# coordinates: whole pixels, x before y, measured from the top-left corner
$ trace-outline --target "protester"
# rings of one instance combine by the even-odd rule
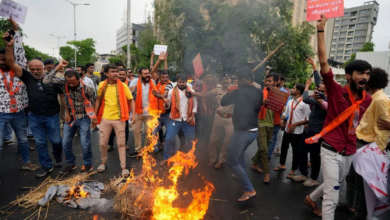
[[[79,74],[80,78],[85,84],[86,85],[90,87],[95,91],[96,91],[96,88],[94,82],[88,77],[86,77],[87,69],[87,67],[83,66],[79,66],[76,68],[76,72]]]
[[[332,71],[328,64],[324,35],[327,19],[325,15],[321,15],[321,19],[317,23],[318,49],[318,55],[321,67],[321,75],[326,88],[328,101],[328,110],[323,129],[320,133],[306,140],[306,143],[316,143],[320,138],[324,139],[321,145],[321,165],[324,177],[324,183],[319,186],[316,190],[306,197],[305,204],[310,207],[315,215],[324,217],[322,219],[334,219],[335,210],[338,203],[340,186],[347,175],[352,161],[353,155],[356,151],[356,136],[355,132],[359,122],[372,100],[370,96],[365,93],[364,88],[370,77],[371,65],[365,61],[359,60],[352,61],[345,67],[346,77],[348,83],[344,88],[336,82]],[[315,203],[321,197],[323,198],[322,205],[322,213]]]
[[[116,134],[120,163],[122,170],[122,176],[126,178],[131,174],[126,167],[126,160],[125,135],[126,123],[129,119],[130,105],[133,112],[135,111],[134,103],[132,95],[127,85],[118,79],[118,67],[112,64],[105,65],[105,71],[107,79],[99,84],[97,102],[96,100],[95,112],[98,112],[98,118],[96,124],[100,124],[100,138],[99,138],[101,158],[102,162],[98,168],[98,172],[104,172],[107,168],[107,146],[112,129],[114,129]]]
[[[295,84],[291,92],[293,98],[288,102],[287,107],[282,116],[280,122],[281,126],[285,125],[284,124],[284,118],[289,117],[287,123],[285,132],[283,136],[282,144],[281,148],[280,165],[273,170],[278,171],[284,171],[286,168],[286,160],[290,144],[291,144],[293,157],[292,162],[292,168],[286,178],[292,179],[295,175],[295,171],[298,170],[299,154],[299,145],[305,125],[308,123],[309,116],[311,112],[309,106],[302,101],[302,95],[304,91],[305,87],[303,84]]]
[[[96,75],[94,75],[94,64],[92,63],[87,63],[86,66],[87,69],[86,76],[92,80],[95,86],[95,90],[97,89],[97,85],[98,86],[100,81],[98,76]]]
[[[222,98],[226,95],[228,91],[228,87],[231,86],[231,74],[225,71],[220,77],[220,86],[207,93],[193,93],[191,94],[197,97],[215,97],[216,104],[217,108],[213,123],[208,151],[209,151],[209,161],[208,166],[212,166],[217,170],[222,168],[223,164],[226,164],[227,147],[231,137],[234,133],[234,129],[232,120],[234,105],[222,106],[220,104]],[[223,137],[223,143],[218,158],[218,143]]]
[[[13,54],[14,39],[8,42],[7,41],[6,58],[7,64],[13,73],[23,81],[27,88],[27,92],[29,100],[28,107],[29,112],[28,117],[29,125],[34,135],[40,163],[42,167],[35,176],[42,177],[53,171],[53,164],[48,152],[49,150],[47,143],[47,138],[53,147],[53,154],[57,166],[62,165],[62,140],[60,134],[60,125],[59,118],[60,106],[57,98],[59,94],[63,94],[63,91],[59,87],[43,84],[42,81],[45,75],[44,70],[44,64],[38,60],[33,60],[28,63],[30,72],[26,71],[22,67],[15,63],[15,58]],[[25,56],[25,51],[23,50],[19,56]],[[51,70],[53,68],[46,68]]]
[[[28,105],[28,98],[26,86],[16,74],[10,68],[7,63],[6,56],[6,51],[4,48],[0,48],[0,71],[1,75],[0,86],[0,97],[2,97],[0,104],[0,129],[0,155],[3,146],[4,132],[4,128],[6,124],[10,124],[15,133],[22,157],[22,169],[35,171],[40,167],[30,162],[29,147],[27,137],[27,127],[26,122],[25,109]],[[20,58],[16,60],[16,64],[26,69],[26,63],[22,56],[23,51],[19,48],[23,48],[22,41],[22,36],[17,23],[11,17],[8,21],[10,22],[15,32],[14,38],[15,40],[14,51],[7,49],[7,51],[11,51],[12,55]],[[12,48],[12,45],[8,45],[8,41],[5,46]],[[8,36],[8,32],[4,36]]]
[[[268,152],[268,157],[269,161],[270,161],[272,157],[272,153],[274,153],[278,155],[279,156],[281,155],[280,152],[285,127],[287,123],[288,117],[284,119],[284,123],[283,126],[277,125],[274,126],[273,136],[272,136],[271,140],[271,144],[269,145]],[[279,74],[279,82],[276,84],[277,88],[278,88],[283,91],[290,94],[290,93],[284,84],[285,80],[285,77],[281,74]],[[285,108],[287,107],[287,104],[291,97],[290,95],[287,101]],[[277,129],[277,133],[276,131]],[[276,151],[275,149],[276,147]]]
[[[312,83],[312,77],[309,78],[306,83],[305,90],[303,94],[303,102],[307,104],[312,106],[311,112],[309,118],[308,126],[305,130],[299,146],[299,169],[302,175],[297,176],[293,177],[293,181],[304,181],[303,186],[310,187],[317,186],[318,184],[317,180],[319,175],[321,162],[320,155],[321,146],[322,140],[319,140],[318,143],[312,144],[307,144],[303,141],[307,138],[309,138],[318,133],[321,132],[327,113],[328,112],[321,107],[323,101],[327,100],[326,96],[326,92],[325,85],[321,82],[321,77],[312,58],[310,56],[306,61],[313,67],[313,74],[317,90],[318,90],[314,97],[310,97],[308,90]],[[309,178],[308,165],[308,153],[310,153],[311,172],[311,176]],[[318,92],[322,93],[325,96],[321,99]]]
[[[253,74],[251,69],[245,67],[237,70],[237,76],[239,85],[238,89],[233,91],[229,90],[227,94],[221,99],[221,106],[226,106],[234,104],[235,106],[232,119],[234,127],[234,132],[228,145],[227,154],[227,164],[233,173],[232,177],[238,180],[243,187],[245,192],[238,200],[240,202],[246,201],[256,196],[256,192],[253,187],[245,171],[246,167],[245,157],[244,153],[252,142],[256,139],[258,127],[258,115],[262,105],[263,95],[261,90],[253,86]]]
[[[383,89],[387,87],[388,83],[388,74],[382,69],[374,67],[370,73],[370,77],[364,89],[372,96],[372,102],[364,114],[356,130],[357,142],[357,150],[364,146],[373,142],[375,142],[379,149],[384,152],[388,143],[390,135],[390,130],[379,130],[377,122],[380,120],[390,120],[390,100],[384,92]],[[358,175],[352,163],[347,177],[346,178],[347,186],[346,205],[337,208],[343,209],[351,213],[355,213],[356,219],[366,220],[367,215],[366,200],[365,195],[362,175]],[[382,167],[375,168],[375,164],[367,163],[367,166],[373,166],[373,169],[381,169]],[[358,208],[355,210],[355,205]]]
[[[181,130],[184,134],[187,144],[185,149],[179,149],[183,152],[188,152],[190,147],[192,144],[191,142],[195,140],[195,131],[194,127],[195,123],[195,115],[197,111],[197,100],[193,96],[187,97],[186,92],[187,91],[195,92],[187,86],[187,76],[181,73],[178,77],[177,86],[173,89],[169,90],[168,96],[166,100],[164,105],[166,109],[171,108],[170,118],[169,122],[167,126],[166,144],[164,151],[164,160],[159,163],[163,166],[167,164],[167,160],[176,154],[175,138],[179,131]]]
[[[84,165],[81,166],[80,172],[84,173],[93,171],[92,161],[93,157],[91,147],[91,121],[97,119],[93,108],[96,98],[96,94],[92,88],[84,84],[79,75],[76,71],[70,70],[66,71],[63,77],[57,77],[56,74],[68,65],[68,61],[62,60],[60,63],[52,72],[45,76],[44,83],[52,85],[60,86],[65,93],[65,98],[66,114],[64,127],[63,130],[63,139],[62,143],[64,150],[65,157],[67,162],[67,167],[61,171],[61,174],[66,174],[76,169],[77,169],[76,159],[73,152],[73,139],[77,130],[80,130],[80,140],[83,152],[83,157]]]
[[[263,93],[263,106],[262,106],[258,116],[258,149],[255,155],[252,159],[253,163],[252,164],[251,169],[261,173],[265,172],[265,174],[263,182],[267,184],[270,182],[270,172],[268,158],[268,147],[270,143],[273,133],[274,125],[280,123],[280,114],[271,110],[266,108],[266,105],[269,104],[268,96],[268,92],[276,86],[275,82],[279,81],[279,77],[277,73],[276,75],[272,73],[265,76],[264,86]],[[263,166],[263,170],[258,166],[261,160]]]

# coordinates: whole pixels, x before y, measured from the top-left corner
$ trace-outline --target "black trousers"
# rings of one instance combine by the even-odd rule
[[[195,135],[198,140],[198,143],[202,143],[206,145],[204,146],[208,146],[209,141],[211,133],[213,123],[214,119],[214,115],[198,114],[196,114],[195,117],[195,123],[196,121],[195,128]]]
[[[115,133],[114,129],[112,129],[109,139],[108,145],[113,147],[114,145],[114,139],[116,135],[115,134]],[[128,121],[124,122],[126,123],[125,126],[125,133],[126,139],[125,144],[127,145],[129,134],[129,123]]]
[[[317,132],[314,132],[308,129],[306,129],[302,135],[299,148],[299,163],[298,161],[299,167],[299,171],[300,171],[302,175],[307,176],[309,174],[307,165],[308,163],[308,159],[307,154],[310,153],[311,166],[311,179],[316,180],[317,180],[320,172],[321,160],[320,154],[321,146],[323,140],[318,141],[318,143],[312,144],[307,144],[305,143],[305,139],[309,138],[317,134]]]
[[[292,170],[297,170],[298,168],[299,150],[299,146],[302,135],[303,134],[292,134],[285,132],[284,132],[281,149],[280,163],[281,165],[285,165],[289,147],[289,146],[291,142],[293,158],[292,163]]]

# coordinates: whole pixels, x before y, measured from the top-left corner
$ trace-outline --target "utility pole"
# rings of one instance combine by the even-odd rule
[[[52,36],[58,39],[58,51],[60,47],[60,38],[65,38],[65,36],[56,36],[52,34],[49,34]],[[60,59],[60,55],[59,53],[59,57]]]
[[[54,50],[57,48],[53,47],[48,47],[52,49],[53,49],[53,59],[55,57]]]
[[[132,24],[131,23],[131,0],[127,0],[127,68],[131,68],[131,57],[130,48],[131,42],[130,44],[131,38],[132,37],[130,37],[132,33],[131,28]]]

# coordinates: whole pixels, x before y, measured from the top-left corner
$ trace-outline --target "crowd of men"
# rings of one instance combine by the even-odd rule
[[[186,152],[192,147],[191,141],[198,139],[201,144],[208,145],[209,157],[208,166],[220,169],[226,164],[232,172],[232,177],[242,185],[244,193],[237,201],[244,202],[256,196],[256,192],[246,172],[245,152],[251,143],[257,140],[258,149],[252,160],[251,170],[264,174],[264,184],[270,184],[270,163],[273,153],[280,156],[279,165],[272,169],[278,173],[287,169],[286,162],[290,144],[292,148],[292,166],[286,177],[309,187],[318,186],[304,201],[314,214],[325,219],[333,219],[336,208],[355,214],[353,218],[364,219],[373,212],[366,208],[364,177],[352,163],[356,150],[374,142],[383,154],[390,158],[388,141],[390,136],[390,101],[383,91],[388,83],[388,74],[380,68],[373,68],[367,61],[356,60],[345,66],[347,85],[343,87],[335,81],[333,73],[327,62],[324,35],[324,28],[327,20],[325,16],[317,23],[319,72],[313,59],[309,57],[307,61],[313,69],[313,74],[305,84],[295,84],[290,93],[285,87],[285,78],[282,74],[274,73],[267,67],[263,89],[253,81],[253,71],[246,67],[237,70],[234,77],[228,71],[217,75],[207,71],[196,81],[180,70],[170,82],[166,53],[161,53],[155,63],[152,53],[150,68],[138,68],[137,74],[119,64],[105,64],[100,77],[94,74],[94,65],[90,63],[65,71],[69,63],[63,60],[55,65],[52,60],[42,61],[35,59],[27,62],[22,44],[22,37],[17,23],[10,19],[15,35],[4,34],[6,48],[0,48],[0,157],[2,147],[9,142],[14,131],[22,157],[22,169],[36,171],[36,177],[46,176],[54,167],[63,165],[63,152],[67,164],[60,174],[66,174],[78,169],[72,145],[75,135],[79,136],[83,154],[83,162],[79,172],[89,172],[93,170],[91,143],[91,132],[98,129],[101,161],[97,168],[98,173],[107,170],[107,153],[112,151],[116,140],[123,177],[128,177],[130,173],[126,165],[126,157],[136,158],[142,156],[142,133],[148,134],[148,122],[155,112],[159,112],[158,125],[152,133],[160,138],[152,153],[157,158],[159,151],[164,150],[161,166],[167,165],[167,161],[180,150]],[[291,94],[282,112],[276,112],[267,108],[270,103],[268,95],[273,88]],[[33,164],[30,159],[30,150],[28,142],[29,128],[34,136],[40,165]],[[340,184],[347,180],[347,204],[339,204]],[[129,145],[129,126],[133,129],[135,151],[126,155]],[[315,91],[313,95],[308,94],[314,75]],[[54,163],[50,155],[47,140],[52,144]],[[318,180],[321,168],[324,182],[319,186]],[[319,198],[323,198],[321,211],[316,202]],[[180,148],[176,147],[176,136],[180,138]],[[374,169],[382,169],[371,163],[366,163]],[[158,69],[164,61],[164,70]],[[311,167],[310,175],[307,167]]]

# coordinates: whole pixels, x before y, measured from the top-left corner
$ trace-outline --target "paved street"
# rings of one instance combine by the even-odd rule
[[[213,194],[210,203],[209,209],[205,217],[206,220],[243,220],[247,219],[282,220],[300,220],[321,219],[314,216],[308,208],[306,208],[303,202],[306,195],[310,193],[313,189],[304,187],[301,183],[297,183],[285,178],[288,171],[280,172],[271,171],[271,182],[269,186],[262,183],[263,178],[262,174],[256,173],[249,169],[250,161],[256,150],[256,143],[252,143],[246,155],[247,161],[247,171],[251,180],[254,185],[257,192],[257,197],[247,202],[241,203],[235,202],[242,194],[241,188],[237,182],[231,178],[231,174],[226,166],[218,171],[206,166],[208,161],[206,147],[200,145],[197,149],[198,167],[185,178],[180,180],[180,190],[190,190],[194,188],[200,188],[204,186],[198,174],[204,175],[206,180],[211,181],[214,185],[216,190]],[[6,205],[27,189],[23,187],[38,186],[45,178],[37,179],[34,172],[28,172],[20,170],[22,164],[21,159],[18,155],[16,145],[9,145],[3,147],[2,157],[0,163],[0,176],[2,183],[0,186],[0,208]],[[48,219],[92,219],[93,215],[97,214],[107,219],[120,219],[119,213],[95,213],[63,207],[59,204],[51,205],[48,214]],[[120,171],[119,161],[117,149],[109,153],[108,164],[108,170],[103,174],[96,174],[91,179],[107,183],[109,179],[119,175]],[[93,149],[95,171],[100,161],[98,142],[98,133],[93,133],[92,145]],[[7,218],[0,214],[0,219],[24,219],[32,213],[30,212],[22,214],[23,209],[18,209],[14,214]],[[74,141],[74,149],[76,153],[78,164],[82,165],[82,155],[78,136]],[[127,166],[135,167],[136,171],[141,169],[142,161],[134,159],[127,158]],[[344,220],[351,217],[343,213],[337,213],[335,220]],[[31,154],[33,162],[38,162],[37,151],[33,151]],[[272,163],[272,167],[277,166],[279,157],[274,156]],[[50,174],[54,179],[59,173],[60,169],[56,169]],[[287,167],[291,167],[291,152],[290,150]],[[159,172],[168,173],[167,169],[159,166]],[[390,213],[389,212],[380,219],[390,219]],[[133,143],[133,137],[131,133],[129,143]],[[103,195],[103,197],[112,198],[112,195]],[[35,145],[34,141],[30,141],[31,146]],[[158,158],[161,160],[162,156]]]

